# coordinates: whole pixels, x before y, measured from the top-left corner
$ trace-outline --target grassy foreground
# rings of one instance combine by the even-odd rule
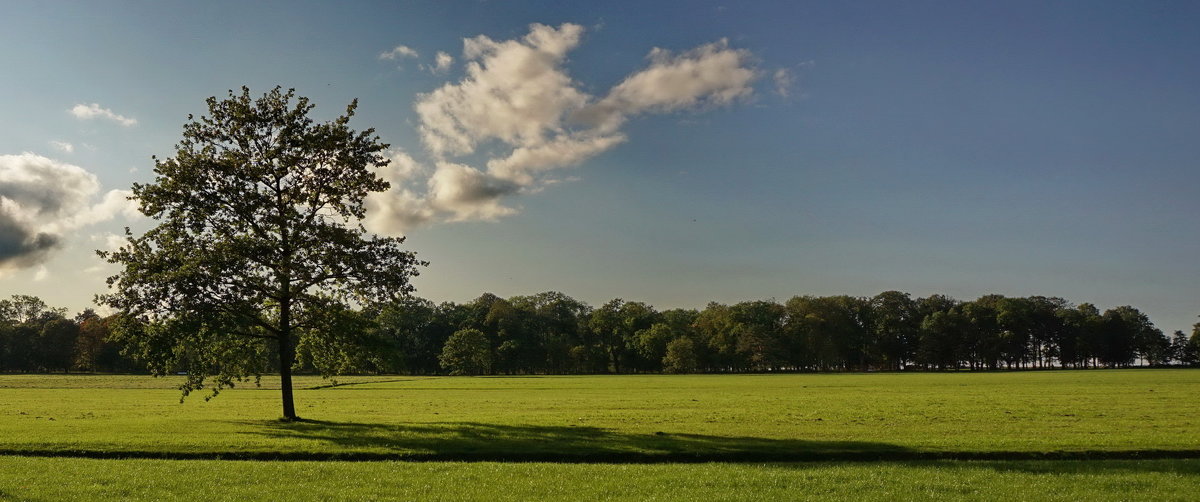
[[[206,402],[196,394],[180,405],[174,380],[132,376],[0,375],[0,452],[182,458],[326,458],[459,460],[584,461],[739,461],[956,458],[1013,459],[1060,455],[1090,458],[1156,456],[1200,457],[1200,370],[1124,370],[949,374],[884,374],[482,377],[397,377],[347,378],[334,388],[317,378],[301,379],[296,404],[305,423],[278,423],[278,392],[266,381],[263,388],[239,387]]]
[[[371,377],[345,379],[335,386],[316,378],[301,378],[297,401],[304,423],[278,422],[278,390],[269,381],[228,391],[208,402],[195,395],[180,405],[175,380],[132,376],[0,375],[0,500],[490,500],[1034,500],[1195,500],[1200,490],[1200,370],[1127,370],[1024,373],[527,377],[455,378]],[[312,460],[263,462],[230,458]]]
[[[1138,500],[1195,500],[1200,486],[1200,460],[1086,461],[952,461],[926,462],[746,464],[559,464],[531,463],[282,462],[142,460],[112,460],[0,457],[0,500],[566,500],[888,500]]]

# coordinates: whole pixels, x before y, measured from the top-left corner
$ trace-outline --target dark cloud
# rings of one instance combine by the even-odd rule
[[[66,233],[96,223],[109,220],[118,214],[131,212],[135,207],[128,199],[129,191],[111,190],[96,203],[101,188],[95,176],[82,168],[30,153],[17,155],[0,155],[0,270],[30,267],[45,261],[49,253],[59,247]]]
[[[51,234],[36,232],[24,227],[14,219],[11,215],[0,213],[0,268],[22,268],[36,265],[44,261],[50,251],[60,246],[61,240],[56,236]]]

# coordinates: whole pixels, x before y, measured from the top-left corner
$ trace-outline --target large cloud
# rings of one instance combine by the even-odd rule
[[[414,105],[420,121],[418,128],[434,169],[419,168],[391,170],[386,174],[393,187],[388,193],[372,195],[368,203],[368,228],[381,233],[400,233],[413,226],[439,221],[490,220],[518,212],[504,200],[516,194],[537,192],[555,180],[552,172],[579,164],[627,140],[620,128],[629,117],[645,113],[664,113],[723,105],[751,95],[759,74],[749,51],[730,48],[725,39],[678,54],[656,48],[650,51],[646,67],[631,74],[601,97],[591,95],[563,69],[569,52],[580,44],[584,30],[580,25],[564,24],[557,28],[535,23],[521,39],[497,41],[483,35],[464,40],[465,76],[418,97]],[[420,166],[406,154],[402,163]],[[482,158],[481,165],[471,166],[465,162]]]
[[[65,233],[82,227],[111,219],[120,213],[129,216],[137,214],[135,206],[127,198],[131,193],[123,190],[112,190],[97,199],[101,186],[94,175],[79,167],[30,153],[18,155],[0,155],[0,270],[34,266],[44,261],[50,252],[61,245]]]

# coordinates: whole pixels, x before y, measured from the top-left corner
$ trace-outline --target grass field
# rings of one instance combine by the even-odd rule
[[[979,461],[796,463],[774,464],[618,464],[394,462],[263,462],[241,461],[120,460],[0,457],[0,500],[258,500],[682,500],[743,500],[766,501],[797,500],[847,501],[866,500],[1047,500],[1078,501],[1137,500],[1178,501],[1198,499],[1200,460],[1087,461]]]
[[[180,405],[174,380],[131,376],[0,375],[0,454],[0,497],[43,499],[100,497],[269,499],[303,479],[310,498],[410,498],[436,494],[445,499],[534,498],[540,496],[579,499],[726,498],[772,500],[783,498],[990,498],[1127,499],[1138,493],[1162,500],[1200,498],[1200,370],[1125,370],[994,373],[644,376],[452,377],[352,377],[333,385],[316,378],[301,378],[296,403],[304,423],[279,423],[278,391],[271,381],[230,390],[207,402],[196,394]],[[221,480],[222,491],[199,496],[207,477]],[[237,459],[318,460],[322,462],[245,462]],[[68,471],[75,482],[58,487],[53,481]]]

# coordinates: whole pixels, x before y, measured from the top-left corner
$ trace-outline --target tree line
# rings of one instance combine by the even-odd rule
[[[321,328],[334,335],[296,346],[296,371],[330,368],[336,373],[475,374],[674,373],[774,372],[778,371],[971,370],[1196,365],[1200,362],[1200,322],[1189,335],[1179,331],[1168,337],[1140,310],[1126,305],[1102,311],[1088,303],[1074,305],[1060,298],[989,295],[963,302],[941,294],[920,298],[889,290],[872,297],[836,296],[796,296],[784,302],[769,300],[730,304],[710,303],[703,309],[656,309],[646,303],[615,299],[596,308],[556,291],[504,299],[488,293],[466,303],[436,303],[416,297],[330,312]],[[102,317],[89,309],[69,318],[65,309],[50,307],[34,296],[18,295],[0,302],[0,372],[144,372],[135,344],[126,348],[122,338],[132,331],[153,332],[155,323],[116,316]],[[278,371],[277,358],[265,357],[261,371]],[[252,350],[265,354],[277,349],[265,342]]]
[[[102,317],[89,308],[73,317],[67,317],[67,309],[51,307],[38,297],[26,295],[15,295],[8,299],[0,299],[0,371],[15,372],[117,372],[122,373],[141,372],[145,369],[131,357],[122,353],[122,347],[111,335],[116,316]]]

